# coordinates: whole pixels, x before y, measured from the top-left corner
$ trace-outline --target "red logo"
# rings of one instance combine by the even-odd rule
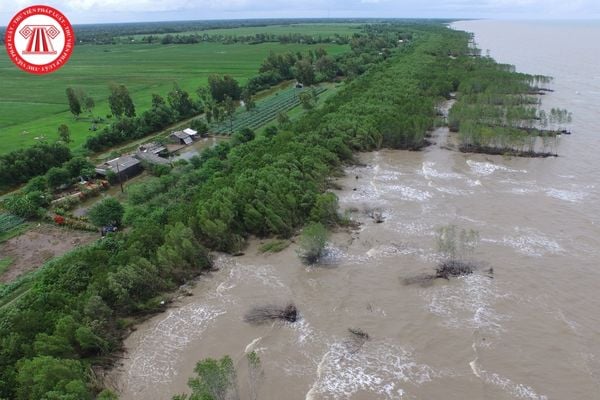
[[[72,53],[75,41],[73,29],[69,21],[60,11],[48,6],[39,5],[26,8],[15,15],[6,28],[5,43],[8,55],[15,65],[27,72],[34,74],[45,74],[53,72],[65,65]]]

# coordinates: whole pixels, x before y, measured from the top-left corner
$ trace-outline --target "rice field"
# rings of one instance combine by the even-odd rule
[[[3,140],[0,155],[16,149],[30,146],[40,140],[54,140],[58,138],[57,127],[64,123],[70,128],[72,141],[69,145],[75,149],[81,146],[89,134],[92,123],[89,115],[83,115],[77,120],[69,113],[65,91],[68,86],[82,89],[95,99],[94,116],[106,117],[109,112],[107,100],[110,83],[125,84],[129,89],[139,114],[151,106],[151,94],[156,93],[165,97],[176,82],[194,97],[198,87],[207,85],[207,79],[210,74],[230,74],[243,84],[251,77],[257,74],[260,66],[270,52],[305,52],[323,47],[331,54],[338,54],[348,50],[349,46],[330,44],[313,45],[266,43],[256,45],[240,44],[229,45],[214,43],[204,43],[193,45],[168,45],[152,44],[82,45],[76,46],[72,57],[67,65],[53,74],[38,76],[31,75],[21,71],[10,62],[5,52],[0,52],[0,132]]]

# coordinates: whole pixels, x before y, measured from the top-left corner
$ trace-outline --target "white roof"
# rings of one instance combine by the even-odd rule
[[[190,128],[186,128],[188,129],[184,129],[183,132],[191,136],[197,135],[198,132]]]

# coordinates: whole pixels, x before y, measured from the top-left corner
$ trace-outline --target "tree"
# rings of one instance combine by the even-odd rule
[[[176,111],[179,117],[187,117],[193,114],[196,110],[195,106],[189,96],[189,93],[182,89],[175,83],[173,89],[169,92],[168,97],[168,102],[172,109]]]
[[[111,85],[110,88],[111,93],[109,97],[109,105],[111,112],[116,118],[120,118],[124,115],[128,117],[133,117],[136,115],[135,111],[135,107],[128,90],[125,85]]]
[[[131,118],[135,117],[136,113],[135,110],[135,106],[129,93],[127,89],[124,85],[120,85],[120,91],[122,100],[124,115]]]
[[[255,353],[257,352],[252,351],[246,355],[246,359],[248,364],[248,379],[250,400],[258,400],[258,388],[263,377],[264,373],[261,363],[260,357]]]
[[[192,120],[190,124],[190,127],[195,130],[202,136],[203,136],[208,132],[209,128],[207,124],[201,119],[199,118],[195,118],[197,119]]]
[[[283,112],[279,112],[277,116],[277,121],[280,127],[282,128],[286,128],[290,126],[291,121],[287,113]]]
[[[256,104],[253,98],[251,91],[246,88],[242,91],[241,98],[247,111],[250,111],[256,108]]]
[[[212,97],[215,101],[220,102],[225,101],[225,97],[228,96],[235,100],[239,100],[241,95],[241,89],[239,83],[232,77],[228,75],[221,76],[217,75],[210,75],[208,78],[209,89]]]
[[[181,281],[185,278],[211,266],[209,258],[205,248],[195,239],[193,231],[180,222],[172,226],[168,226],[164,228],[166,232],[164,244],[158,248],[156,254],[161,267],[167,270]]]
[[[225,96],[224,105],[224,109],[229,119],[230,123],[230,133],[233,134],[233,119],[236,107],[234,102],[232,98],[228,96]]]
[[[324,254],[328,237],[328,233],[325,227],[320,223],[312,223],[304,228],[300,241],[300,248],[298,252],[301,259],[308,264],[312,264],[317,263]]]
[[[315,81],[315,74],[313,66],[309,60],[303,59],[296,62],[294,69],[294,75],[297,80],[306,86],[312,85]]]
[[[70,132],[69,127],[65,124],[61,124],[58,128],[58,132],[60,140],[67,144],[71,142]]]
[[[437,231],[437,244],[438,250],[447,260],[452,261],[459,260],[466,257],[473,252],[479,241],[479,233],[473,229],[468,230],[462,229],[459,231],[456,225],[441,226]]]
[[[46,173],[46,177],[49,187],[55,189],[65,184],[70,184],[71,176],[66,168],[60,167],[53,167]]]
[[[36,191],[43,192],[47,190],[48,186],[48,182],[45,176],[38,176],[29,180],[27,184],[23,189],[24,194],[25,193],[30,193]]]
[[[271,138],[277,135],[278,131],[277,127],[274,126],[270,126],[264,129],[266,130],[264,131],[265,135],[267,138]]]
[[[313,91],[309,91],[305,90],[306,91],[303,91],[298,95],[300,102],[302,106],[305,110],[310,110],[314,108],[316,104],[316,100],[312,92]]]
[[[311,211],[310,216],[310,221],[321,223],[327,226],[334,226],[338,221],[338,197],[333,193],[327,193],[318,195],[314,206]]]
[[[22,400],[56,399],[59,400],[82,400],[91,399],[91,395],[85,383],[86,379],[83,365],[78,360],[60,359],[48,356],[41,356],[31,359],[26,359],[17,365],[18,370],[17,381],[19,385],[17,389],[17,399]]]
[[[84,108],[86,112],[92,113],[94,108],[95,108],[95,102],[93,98],[89,96],[86,95],[83,100],[83,108]]]
[[[216,122],[222,122],[225,117],[225,113],[221,106],[218,104],[214,104],[211,111],[212,117]]]
[[[118,226],[121,224],[124,212],[124,207],[118,200],[112,197],[107,197],[91,208],[88,214],[88,217],[93,224],[99,227],[114,225]]]
[[[77,118],[81,113],[82,112],[81,105],[79,98],[76,92],[73,88],[70,87],[66,89],[66,93],[69,105],[70,112]]]
[[[188,385],[192,390],[192,394],[189,400],[237,400],[238,398],[235,367],[232,360],[228,355],[219,360],[208,358],[197,363],[194,370],[197,376],[189,380]],[[180,396],[173,399],[187,399]]]
[[[234,145],[245,143],[255,139],[255,133],[252,129],[248,128],[244,128],[234,134],[233,139],[232,141]]]
[[[335,61],[332,57],[324,55],[316,60],[315,65],[315,70],[321,77],[324,80],[330,81],[334,79],[337,73],[337,66]]]
[[[89,162],[86,158],[82,157],[74,157],[63,165],[68,170],[70,177],[75,178],[82,176],[89,177],[95,174],[95,169],[94,165]]]

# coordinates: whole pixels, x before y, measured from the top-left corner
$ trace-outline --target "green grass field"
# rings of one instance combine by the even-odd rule
[[[70,147],[79,147],[90,133],[91,121],[85,116],[76,122],[68,111],[65,90],[69,85],[84,90],[96,100],[95,115],[104,116],[109,113],[107,101],[109,83],[123,83],[129,88],[139,113],[150,107],[152,92],[165,96],[175,82],[192,93],[200,86],[206,86],[208,75],[213,73],[230,74],[243,83],[258,72],[258,68],[269,52],[306,51],[323,46],[331,55],[347,51],[348,46],[332,45],[313,45],[268,43],[257,45],[246,45],[242,44],[228,45],[206,43],[195,45],[157,45],[138,44],[103,46],[85,45],[77,46],[71,59],[65,67],[52,74],[40,76],[31,75],[21,71],[12,64],[4,52],[0,52],[0,132],[2,139],[1,154],[32,145],[40,138],[57,139],[57,127],[64,123],[69,126],[73,142]]]

